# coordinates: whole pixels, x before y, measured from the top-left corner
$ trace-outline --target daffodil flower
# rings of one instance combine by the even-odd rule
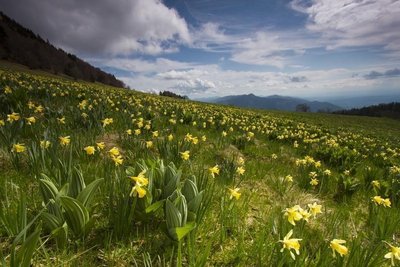
[[[69,145],[70,141],[70,136],[61,136],[60,138],[59,136],[60,143],[62,146],[66,146]]]
[[[209,171],[212,177],[215,178],[215,175],[219,175],[220,170],[218,166],[219,165],[215,165],[214,167],[209,168]]]
[[[290,252],[291,257],[295,260],[295,254],[290,250],[294,250],[298,256],[300,253],[300,245],[299,241],[303,240],[301,239],[294,238],[290,238],[293,234],[293,230],[290,230],[283,240],[279,240],[279,242],[283,243],[283,248],[279,251],[282,252],[286,249]]]
[[[241,194],[242,193],[239,193],[240,188],[232,188],[234,189],[228,188],[230,195],[230,199],[236,198],[234,199],[238,200],[240,198]]]
[[[93,146],[88,146],[84,148],[84,149],[88,156],[89,155],[94,155],[95,151],[95,147]]]
[[[149,182],[147,178],[143,175],[146,173],[146,170],[144,170],[137,175],[139,176],[132,176],[128,178],[132,179],[134,182],[135,180],[135,184],[132,188],[131,193],[130,191],[130,196],[134,196],[138,195],[139,198],[143,198],[146,194],[146,190],[143,188],[141,187],[147,186]]]
[[[190,156],[190,151],[186,151],[184,152],[180,152],[182,160],[183,159],[184,160],[188,160]]]
[[[341,244],[345,244],[346,242],[345,240],[337,239],[333,239],[330,243],[330,248],[332,249],[333,257],[336,257],[336,253],[334,252],[338,252],[343,258],[343,256],[348,254],[348,248]]]
[[[384,258],[389,259],[391,259],[391,265],[394,266],[395,266],[395,262],[394,261],[395,259],[400,261],[400,247],[396,247],[386,242],[390,247],[390,252],[386,254],[385,254]]]
[[[18,153],[22,153],[26,151],[26,148],[24,144],[16,143],[18,144],[14,144],[12,150],[13,152]]]

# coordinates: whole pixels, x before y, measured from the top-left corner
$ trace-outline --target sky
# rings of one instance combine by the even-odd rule
[[[259,96],[278,95],[303,97],[311,99],[323,99],[333,97],[349,97],[400,94],[400,0],[154,0],[0,0],[0,9],[15,20],[66,51],[77,55],[93,65],[113,74],[132,88],[143,91],[152,92],[167,90],[195,99],[199,98],[252,93]]]

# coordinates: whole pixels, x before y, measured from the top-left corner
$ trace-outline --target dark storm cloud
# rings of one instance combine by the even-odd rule
[[[121,54],[140,53],[153,55],[176,50],[177,44],[191,41],[186,21],[180,17],[175,10],[167,8],[160,0],[123,0],[119,1],[107,0],[0,0],[2,11],[18,22],[38,33],[45,39],[70,51],[91,54],[105,53],[110,54]]]
[[[384,72],[372,71],[364,76],[365,79],[369,79],[369,80],[373,79],[382,78],[387,78],[400,76],[400,69],[396,68],[395,69],[391,69]]]

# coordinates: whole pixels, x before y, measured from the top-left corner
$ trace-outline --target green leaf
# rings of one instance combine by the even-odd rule
[[[14,266],[23,267],[27,267],[31,266],[31,260],[36,248],[36,245],[40,235],[40,231],[41,230],[37,229],[30,235],[29,235],[18,250],[14,259],[14,261],[11,261],[11,265]]]
[[[91,183],[78,194],[77,199],[87,208],[88,208],[93,200],[94,194],[97,189],[99,186],[104,180],[102,177],[101,179],[99,179],[95,180]]]
[[[191,231],[196,227],[196,223],[194,222],[189,222],[185,225],[186,226],[180,227],[175,228],[175,232],[178,240],[179,241],[184,237]]]
[[[148,207],[147,207],[145,211],[146,213],[150,213],[155,211],[159,209],[164,204],[165,200],[160,200],[162,201],[158,201],[154,203]]]
[[[166,218],[167,228],[173,228],[181,226],[181,218],[182,216],[179,211],[169,199],[167,199],[166,202],[165,208]]]
[[[68,225],[74,233],[75,235],[79,237],[83,237],[85,234],[85,229],[86,225],[89,221],[89,213],[87,209],[78,201],[70,197],[66,196],[62,196],[61,198],[60,196],[61,203],[65,211],[65,215],[66,221]]]
[[[69,191],[68,195],[74,198],[76,198],[81,191],[86,187],[83,176],[81,171],[75,167],[70,180],[69,185],[70,183]]]

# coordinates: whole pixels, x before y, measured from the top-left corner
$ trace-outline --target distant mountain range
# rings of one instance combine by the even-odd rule
[[[93,66],[74,55],[67,53],[61,49],[55,47],[47,41],[44,41],[41,37],[30,30],[22,26],[12,19],[0,12],[0,59],[24,65],[32,69],[37,69],[42,70],[56,74],[63,74],[73,78],[93,82],[98,82],[118,87],[124,87],[124,83],[116,78],[115,76],[107,73]]]
[[[245,94],[243,95],[237,95],[227,96],[215,98],[207,98],[199,99],[199,101],[214,103],[237,106],[242,107],[262,109],[280,110],[291,111],[296,111],[299,107],[299,105],[305,105],[309,107],[309,111],[314,112],[322,111],[325,112],[337,111],[342,109],[341,107],[330,103],[329,102],[311,101],[299,98],[275,95],[264,97],[257,96],[253,94]]]

